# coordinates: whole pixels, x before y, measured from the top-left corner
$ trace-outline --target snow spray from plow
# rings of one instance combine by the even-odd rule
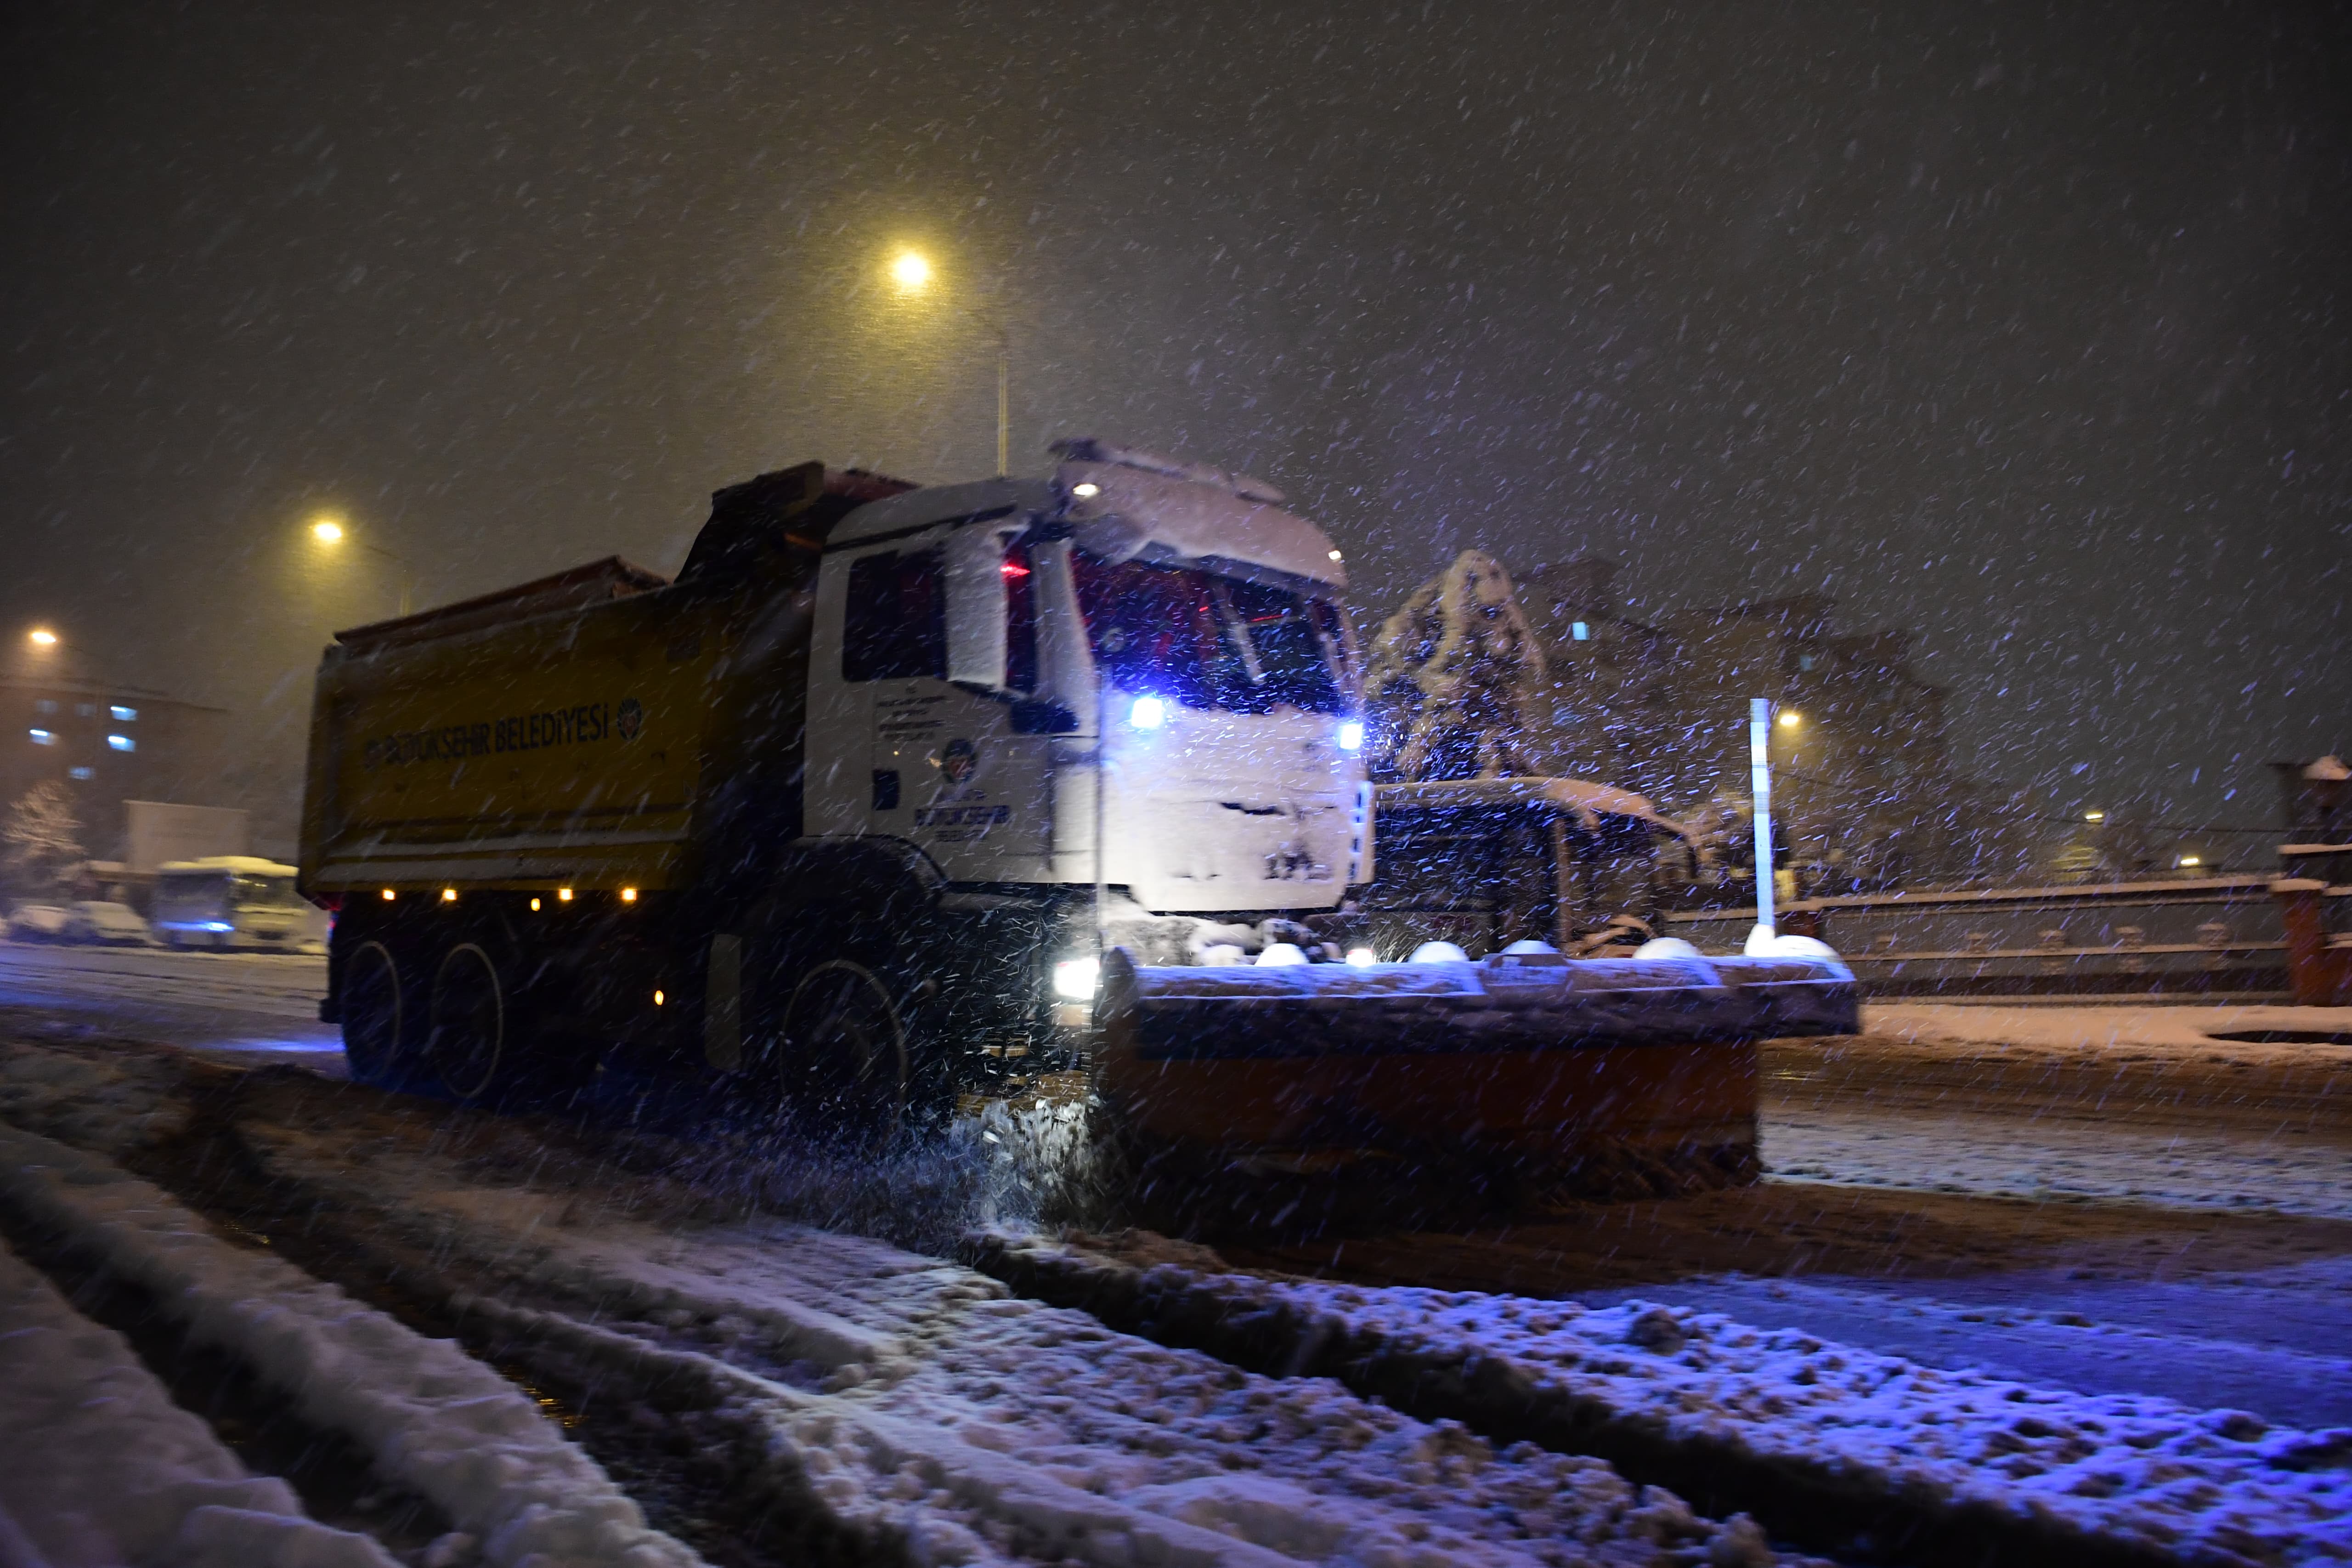
[[[1757,1177],[1758,1042],[1765,1038],[1858,1032],[1858,997],[1851,973],[1833,957],[1810,954],[1572,960],[1552,952],[1506,952],[1483,960],[1369,965],[1142,966],[1115,949],[1105,965],[1097,1081],[1109,1121],[1148,1189],[1169,1192],[1239,1176],[1293,1182],[1390,1167],[1403,1173],[1456,1165],[1481,1200],[1574,1193],[1629,1195],[1744,1184]]]

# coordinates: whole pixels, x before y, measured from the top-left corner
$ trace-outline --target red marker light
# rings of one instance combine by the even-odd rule
[[[1001,572],[1003,576],[1009,579],[1024,577],[1030,574],[1030,569],[1014,562],[1007,561],[1001,565]]]

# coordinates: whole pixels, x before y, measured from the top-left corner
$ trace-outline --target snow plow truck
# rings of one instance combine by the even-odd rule
[[[926,487],[811,462],[722,489],[675,580],[614,558],[337,637],[318,673],[300,855],[302,890],[338,910],[322,1017],[341,1024],[354,1079],[494,1104],[516,1086],[612,1067],[697,1080],[712,1097],[872,1142],[952,1107],[958,1094],[1058,1067],[1086,1072],[1104,1126],[1144,1185],[1429,1162],[1535,1176],[1634,1164],[1735,1181],[1753,1172],[1758,1039],[1853,1029],[1853,987],[1840,965],[1821,958],[1572,960],[1535,942],[1473,963],[1443,950],[1391,963],[1348,948],[1349,891],[1372,876],[1375,829],[1341,552],[1257,480],[1092,441],[1061,442],[1053,476]]]

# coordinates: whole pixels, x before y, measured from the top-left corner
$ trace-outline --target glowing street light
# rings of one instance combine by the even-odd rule
[[[902,290],[914,291],[924,288],[931,279],[932,268],[927,258],[918,252],[908,250],[902,253],[893,260],[890,269],[893,279]]]
[[[2091,810],[2084,814],[2084,819],[2086,823],[2096,824],[2103,823],[2105,818],[2105,813],[2102,810]]]
[[[1777,717],[1777,722],[1782,729],[1792,729],[1799,727],[1802,722],[1802,716],[1795,710],[1783,710]]]
[[[46,648],[54,647],[58,642],[58,637],[53,631],[46,627],[36,627],[27,634],[27,640],[36,647]]]
[[[413,568],[404,557],[363,540],[352,541],[357,546],[391,563],[398,569],[398,616],[406,616],[411,611]],[[342,521],[334,513],[320,513],[310,523],[309,532],[321,547],[339,548],[349,540],[349,531]]]

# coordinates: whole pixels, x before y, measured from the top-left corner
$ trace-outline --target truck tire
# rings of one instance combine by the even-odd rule
[[[372,940],[360,944],[343,963],[341,989],[341,1016],[348,1072],[352,1081],[383,1088],[395,1087],[404,1026],[402,978],[397,962],[383,942]]]
[[[800,977],[779,1023],[785,1094],[819,1131],[860,1146],[887,1142],[904,1123],[911,1082],[908,1033],[887,984],[872,968],[849,958],[835,958],[816,965]]]
[[[499,1084],[506,1038],[506,998],[499,970],[488,952],[478,943],[464,941],[450,947],[437,967],[432,987],[429,1020],[424,1052],[445,1093],[462,1103],[478,1102],[491,1095]]]

